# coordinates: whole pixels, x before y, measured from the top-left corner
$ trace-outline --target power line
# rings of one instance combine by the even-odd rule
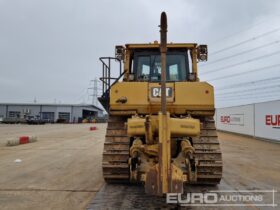
[[[88,95],[92,97],[92,104],[96,106],[97,106],[98,102],[97,100],[98,94],[98,81],[96,78],[93,80],[90,81],[93,82],[93,86],[88,88],[88,89],[92,89],[92,94],[90,95]]]
[[[242,94],[242,93],[232,95],[218,96],[215,97],[219,98],[232,98],[247,97],[255,97],[257,93],[257,96],[264,96],[271,93],[280,93],[280,90],[271,90],[269,91],[265,90],[267,91],[261,92],[261,91],[253,93],[246,93]]]
[[[246,97],[245,99],[237,100],[239,101],[232,99],[228,100],[224,100],[224,104],[223,102],[216,102],[218,103],[217,108],[221,108],[229,106],[242,106],[251,104],[255,103],[259,103],[263,102],[279,100],[280,98],[276,98],[273,96],[270,96],[261,98],[250,99],[250,101],[246,100]]]
[[[76,99],[75,101],[80,102],[82,99],[84,101],[85,96],[89,94],[88,93],[86,89],[83,89],[79,94],[79,95]]]
[[[266,69],[270,69],[274,67],[279,67],[280,65],[280,64],[274,64],[276,65],[272,65],[259,68],[254,69],[244,72],[233,74],[224,76],[218,77],[211,79],[207,80],[209,81],[213,81],[222,79],[229,78],[242,75],[247,74],[251,74],[249,73],[260,71]]]
[[[259,46],[248,50],[243,51],[239,53],[229,56],[224,57],[211,62],[209,62],[205,64],[200,66],[201,67],[208,66],[212,64],[217,63],[221,61],[223,61],[234,57],[248,53],[256,50],[264,48],[270,46],[274,44],[276,44],[280,42],[280,40],[275,41],[271,42],[270,43]]]
[[[260,80],[256,80],[251,82],[245,82],[231,85],[225,86],[221,88],[215,88],[215,90],[224,90],[238,87],[242,87],[250,85],[254,85],[258,83],[266,82],[270,81],[270,82],[274,81],[275,82],[274,80],[278,80],[280,79],[280,77],[273,77],[269,78]],[[275,81],[277,82],[279,81]]]
[[[280,88],[280,86],[278,83],[277,85],[273,85],[265,87],[261,87],[250,89],[235,91],[228,92],[224,93],[220,93],[216,94],[216,96],[219,95],[226,95],[239,93],[241,92],[243,96],[244,91],[245,92],[248,92],[260,90],[263,91],[261,90],[265,90],[273,88]]]
[[[268,21],[269,19],[270,21],[270,18],[266,18],[254,24],[239,31],[231,34],[232,35],[225,36],[217,40],[212,42],[212,43],[210,41],[210,44],[216,44],[214,43],[220,42],[224,40],[228,39],[244,32],[250,30],[250,29],[255,27],[256,26],[261,25],[263,23]],[[280,15],[275,15],[278,16]],[[274,14],[273,16],[275,16]]]
[[[273,30],[269,31],[259,35],[246,40],[240,42],[233,45],[231,45],[225,48],[223,48],[212,53],[211,52],[211,56],[215,55],[224,51],[234,48],[247,43],[250,42],[254,41],[262,37],[275,33],[279,31],[280,31],[280,27],[278,28],[277,28]]]
[[[269,98],[274,97],[272,98],[279,97],[280,100],[280,95],[272,94],[268,94],[271,92],[267,92],[267,94],[263,95],[258,95],[256,96],[252,95],[252,97],[248,96],[243,96],[243,97],[241,96],[237,98],[235,97],[225,98],[217,99],[217,101],[237,101],[249,99],[257,99],[261,98],[261,99],[269,97]],[[278,93],[280,93],[279,91]]]
[[[207,72],[201,74],[203,75],[211,73],[220,71],[225,70],[229,68],[235,67],[241,65],[252,62],[254,61],[263,59],[268,57],[273,56],[280,53],[280,50],[272,53],[270,53],[266,54],[261,56],[255,57],[251,59],[237,63],[226,66],[219,68],[210,70]]]
[[[232,93],[216,94],[215,95],[216,98],[225,98],[238,97],[249,96],[260,95],[270,93],[280,93],[280,86],[275,86],[273,90],[273,87],[272,87],[261,89],[246,91],[242,91],[234,93]]]
[[[280,97],[279,92],[280,94],[279,89],[278,91],[274,91],[268,92],[268,91],[264,93],[260,93],[256,95],[249,94],[236,96],[229,96],[221,97],[217,97],[216,100],[218,100],[222,101],[228,99],[235,99],[237,100],[245,98],[243,99],[249,99],[260,98],[265,97],[269,95],[276,97]]]
[[[219,96],[215,97],[218,98],[222,99],[229,98],[238,98],[238,99],[243,97],[252,98],[252,97],[254,98],[255,97],[266,96],[267,94],[276,93],[280,94],[280,90],[270,90],[272,91],[259,92],[253,93],[237,94],[233,95]]]

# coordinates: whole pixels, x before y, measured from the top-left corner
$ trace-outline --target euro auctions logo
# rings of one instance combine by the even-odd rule
[[[221,122],[227,124],[231,123],[230,122],[230,116],[221,116]]]
[[[276,115],[266,115],[265,118],[265,122],[266,126],[271,126],[269,127],[280,129],[280,114]]]
[[[233,125],[245,126],[244,125],[244,114],[230,114],[228,115],[224,115],[220,117],[220,122],[224,124]]]
[[[208,206],[215,207],[248,207],[248,205],[258,207],[276,207],[278,204],[275,203],[275,193],[278,191],[272,190],[216,190],[218,191],[200,192],[192,193],[190,192],[185,194],[171,193],[166,194],[166,203],[170,204],[174,204],[182,206],[200,206],[200,207],[204,206],[210,207]]]

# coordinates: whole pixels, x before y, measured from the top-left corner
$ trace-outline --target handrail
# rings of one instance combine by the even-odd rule
[[[115,84],[115,81],[120,79],[120,77],[116,78],[117,77],[111,77],[111,60],[114,60],[119,62],[120,63],[119,72],[120,70],[120,75],[124,75],[121,73],[122,65],[121,60],[115,57],[100,57],[99,59],[102,63],[102,77],[100,79],[102,82],[102,95],[103,95],[109,90],[110,90],[112,84],[111,83],[112,80],[116,80],[112,83]]]

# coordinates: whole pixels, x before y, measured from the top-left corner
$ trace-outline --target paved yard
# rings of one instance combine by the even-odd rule
[[[85,209],[90,202],[94,202],[93,198],[99,199],[108,196],[105,190],[113,190],[105,184],[102,189],[103,183],[101,164],[103,146],[106,124],[97,124],[98,130],[94,131],[89,131],[90,124],[48,125],[4,125],[0,124],[0,202],[1,210],[10,209],[65,209],[69,210]],[[280,144],[276,144],[236,135],[219,132],[219,137],[223,154],[224,170],[222,182],[217,189],[230,190],[267,190],[274,189],[280,191]],[[11,147],[4,146],[8,138],[21,136],[22,135],[34,135],[38,137],[38,142]],[[130,192],[126,185],[122,193],[122,199],[118,199],[118,204],[122,207],[122,202],[130,200],[136,205],[136,200],[140,201],[143,196],[139,191],[134,195]],[[275,200],[278,205],[280,200],[279,193],[277,193]],[[119,192],[124,186],[114,186]],[[188,189],[196,191],[202,189],[193,187]],[[17,163],[13,161],[20,158],[23,162]],[[143,190],[143,188],[137,186],[136,190]],[[256,207],[248,207],[247,209],[256,209]],[[126,199],[126,195],[131,197]],[[100,193],[96,193],[101,189]],[[107,208],[110,202],[104,202],[108,203]]]
[[[1,209],[76,209],[84,209],[103,184],[101,169],[101,157],[103,146],[104,133],[106,124],[97,124],[98,131],[89,131],[90,124],[77,124],[61,125],[55,124],[53,125],[0,125],[0,203]],[[22,135],[36,135],[38,138],[38,142],[6,148],[5,143],[11,137],[16,137]],[[22,163],[14,163],[15,159],[21,159]]]

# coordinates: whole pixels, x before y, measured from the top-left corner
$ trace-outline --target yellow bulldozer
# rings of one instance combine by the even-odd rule
[[[104,146],[102,167],[104,179],[108,183],[143,183],[145,187],[145,193],[162,196],[167,193],[183,193],[184,184],[196,184],[215,185],[220,182],[222,175],[222,158],[213,116],[215,111],[214,102],[214,91],[213,86],[206,82],[199,82],[197,62],[207,61],[207,45],[200,45],[193,43],[167,43],[167,18],[164,11],[161,15],[160,28],[160,43],[156,42],[145,44],[127,44],[123,46],[115,46],[115,57],[101,57],[103,75],[101,76],[103,95],[98,99],[108,113],[109,117]],[[117,62],[120,68],[119,77],[113,77],[111,72],[112,62]]]

